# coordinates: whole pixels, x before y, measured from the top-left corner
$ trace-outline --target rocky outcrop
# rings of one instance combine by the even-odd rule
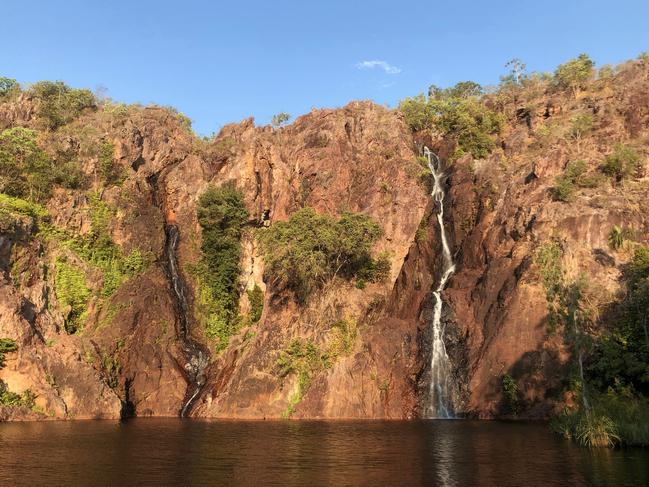
[[[430,324],[434,303],[432,291],[443,266],[435,208],[430,199],[430,176],[417,158],[425,143],[446,160],[454,149],[454,139],[429,133],[412,136],[398,112],[367,102],[354,102],[338,110],[313,110],[285,128],[255,127],[253,120],[227,126],[209,143],[192,136],[175,113],[156,107],[130,109],[118,115],[105,109],[86,114],[65,128],[66,145],[83,148],[88,132],[97,133],[114,147],[113,160],[126,176],[121,184],[72,190],[57,189],[48,204],[48,224],[78,238],[93,232],[93,196],[111,211],[106,231],[125,256],[136,250],[148,256],[148,266],[124,279],[113,293],[102,295],[102,274],[41,228],[36,218],[19,215],[10,227],[0,226],[0,336],[14,339],[19,349],[6,354],[0,377],[12,392],[33,391],[37,410],[2,408],[1,419],[83,418],[116,418],[121,415],[178,416],[237,418],[413,418],[423,416],[430,391]],[[496,151],[482,161],[465,156],[447,166],[445,218],[456,269],[443,294],[445,341],[453,366],[453,401],[457,414],[490,419],[504,414],[501,379],[507,373],[517,381],[525,407],[522,417],[545,417],[566,400],[562,393],[570,358],[561,338],[547,329],[545,293],[533,259],[538,246],[554,238],[563,242],[565,267],[572,276],[585,271],[610,295],[619,289],[620,266],[629,256],[609,250],[607,236],[613,224],[634,230],[638,241],[646,242],[649,229],[646,176],[622,188],[605,182],[596,188],[583,189],[572,204],[552,200],[551,189],[569,161],[585,158],[592,172],[616,143],[624,139],[646,147],[649,125],[642,102],[648,93],[646,76],[632,69],[618,74],[620,82],[573,99],[555,94],[539,94],[524,107],[504,107],[510,115]],[[253,233],[281,221],[305,205],[334,216],[350,210],[372,216],[384,231],[373,251],[390,254],[391,271],[386,281],[358,287],[338,278],[303,305],[296,302],[288,291],[271,286]],[[238,331],[218,354],[195,311],[199,287],[191,268],[200,258],[201,229],[196,218],[198,199],[208,186],[231,183],[242,191],[250,217],[242,241],[241,312],[251,309],[245,290],[258,286],[265,292],[262,319]],[[63,310],[55,291],[56,259],[67,259],[82,269],[92,291],[81,331],[66,333]],[[280,374],[277,360],[297,336],[323,351],[331,348],[341,321],[346,323],[346,346],[311,373],[307,388],[296,374]],[[0,105],[0,127],[34,126],[35,107],[27,97]],[[597,114],[594,132],[578,144],[567,135],[551,136],[553,127],[568,127],[576,113]],[[92,176],[99,161],[96,154],[80,152],[81,166]],[[170,228],[178,239],[170,247]]]

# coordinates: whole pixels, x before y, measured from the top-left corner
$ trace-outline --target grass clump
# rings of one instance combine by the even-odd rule
[[[55,267],[56,271],[55,282],[55,293],[61,313],[63,314],[65,330],[71,334],[77,332],[81,327],[87,316],[87,305],[91,292],[87,285],[84,271],[78,267],[62,259],[57,259]]]
[[[371,257],[372,246],[382,233],[380,226],[371,217],[358,213],[344,213],[339,219],[326,215],[317,213],[311,208],[306,207],[293,214],[288,221],[279,222],[260,232],[258,236],[268,274],[272,276],[274,282],[287,287],[293,291],[300,302],[304,302],[312,292],[320,288],[326,283],[337,277],[350,280],[355,278],[370,281],[380,280],[386,276],[389,271],[389,260],[384,256],[376,260]]]
[[[243,229],[248,217],[242,193],[232,186],[227,185],[219,187],[210,186],[200,197],[197,211],[198,221],[202,229],[201,260],[189,270],[196,278],[198,286],[197,313],[205,328],[208,338],[216,340],[216,352],[226,349],[230,336],[239,329],[241,322],[238,310],[239,298],[238,279],[240,274],[241,238]]]

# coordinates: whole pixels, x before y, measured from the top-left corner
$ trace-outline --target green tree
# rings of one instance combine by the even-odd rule
[[[91,91],[83,89],[75,89],[71,88],[61,81],[54,82],[46,81],[41,81],[32,85],[28,92],[32,96],[40,100],[38,113],[45,127],[50,130],[55,130],[59,127],[68,123],[76,118],[85,110],[89,109],[91,110],[96,109],[96,101],[94,96]]]
[[[383,271],[365,277],[365,271],[376,263],[371,256],[371,248],[382,232],[380,227],[370,216],[354,213],[345,213],[338,219],[319,213],[308,207],[295,212],[288,221],[278,222],[259,233],[259,239],[268,275],[272,277],[275,283],[285,285],[294,291],[299,301],[304,301],[312,292],[337,276],[350,279],[361,275],[369,280],[379,280],[386,275]]]
[[[20,127],[3,130],[0,134],[0,191],[13,196],[40,202],[46,200],[50,195],[52,186],[56,179],[56,169],[45,153],[39,146],[37,142],[37,133],[32,130]]]
[[[576,58],[570,60],[563,64],[559,65],[555,71],[554,77],[555,83],[559,88],[571,90],[575,97],[581,88],[582,89],[587,81],[592,77],[593,73],[594,63],[587,54],[581,54]]]
[[[272,117],[272,121],[271,122],[274,127],[280,127],[289,121],[291,117],[291,115],[287,113],[283,112],[276,114]]]
[[[0,99],[5,98],[19,91],[20,87],[16,80],[6,77],[0,77]]]
[[[434,129],[453,137],[457,140],[457,148],[452,157],[456,158],[467,152],[477,158],[487,157],[495,145],[490,135],[500,132],[503,122],[502,116],[484,106],[475,95],[478,85],[471,82],[463,82],[451,88],[443,90],[431,86],[430,95],[427,99],[423,94],[400,101],[399,108],[411,130],[415,132]]]

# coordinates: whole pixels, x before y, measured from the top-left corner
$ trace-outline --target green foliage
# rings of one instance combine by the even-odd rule
[[[583,137],[587,135],[593,130],[594,122],[593,116],[589,114],[582,114],[576,116],[571,119],[570,134],[572,138],[578,141]]]
[[[0,369],[4,368],[5,362],[5,354],[16,351],[18,347],[13,339],[9,338],[0,338]]]
[[[110,297],[127,279],[145,271],[155,258],[151,253],[144,253],[135,248],[130,254],[125,255],[120,247],[113,242],[109,229],[110,223],[114,215],[114,210],[101,200],[97,193],[92,193],[89,198],[90,202],[90,210],[91,230],[87,235],[73,236],[62,230],[51,226],[44,230],[44,235],[72,251],[84,261],[102,271],[103,284],[99,294],[103,297]]]
[[[617,144],[611,154],[606,157],[602,169],[605,174],[614,179],[614,181],[619,182],[634,175],[636,173],[641,170],[641,162],[640,157],[636,150],[631,147],[621,144]]]
[[[238,328],[240,323],[238,308],[239,299],[238,280],[240,272],[241,239],[242,231],[248,217],[248,213],[241,193],[231,186],[227,185],[216,188],[211,186],[200,196],[197,213],[198,221],[203,231],[201,248],[202,256],[199,264],[192,269],[192,273],[196,276],[199,284],[198,314],[204,324],[208,338],[217,340],[217,351],[223,350],[227,346],[229,338]]]
[[[601,389],[621,384],[630,386],[644,393],[649,392],[649,317],[646,312],[649,307],[649,246],[640,246],[636,248],[632,261],[624,269],[624,277],[626,281],[626,292],[613,310],[614,319],[608,331],[598,341],[588,367],[588,376]]]
[[[447,135],[455,136],[458,146],[453,156],[455,158],[469,152],[473,157],[480,158],[486,157],[494,147],[494,142],[490,135],[500,133],[503,122],[502,116],[486,107],[476,96],[479,92],[478,85],[463,81],[454,87],[443,90],[436,88],[431,88],[431,95],[427,98],[423,95],[403,100],[399,103],[399,108],[404,115],[406,122],[412,131],[416,131],[436,129]]]
[[[64,318],[65,328],[68,333],[75,333],[80,329],[87,316],[87,303],[90,297],[91,293],[86,283],[85,273],[79,267],[59,258],[56,262],[55,292],[59,306]]]
[[[371,248],[382,232],[380,226],[371,217],[361,214],[345,213],[338,219],[319,213],[308,207],[295,212],[288,221],[278,222],[258,234],[262,252],[267,268],[267,272],[273,277],[275,282],[282,283],[294,291],[299,301],[304,301],[312,292],[337,276],[349,279],[356,277],[367,279],[378,279],[384,276],[389,263],[386,258],[375,260],[371,258]]]
[[[609,416],[588,412],[584,412],[580,411],[576,413],[565,412],[560,416],[552,420],[551,426],[556,432],[569,439],[573,439],[578,443],[583,446],[591,448],[600,447],[613,447],[620,441],[614,421]]]
[[[572,180],[563,176],[559,176],[556,180],[555,186],[552,190],[552,196],[555,201],[570,202],[575,201],[575,186]]]
[[[586,176],[587,164],[585,160],[577,160],[569,163],[561,176],[557,177],[555,185],[552,192],[553,199],[557,201],[570,202],[574,201],[576,188],[581,187],[591,187],[598,182],[594,179]]]
[[[289,121],[291,117],[291,115],[287,113],[283,112],[276,114],[272,117],[272,121],[271,122],[274,127],[279,127],[283,125]]]
[[[124,175],[119,165],[115,161],[113,155],[114,151],[114,147],[111,142],[104,140],[100,145],[98,157],[98,171],[101,178],[105,181],[106,185],[120,184],[124,179]]]
[[[116,389],[119,385],[120,375],[122,367],[116,354],[103,353],[101,363],[102,368],[103,376],[106,383],[111,389]]]
[[[463,99],[481,96],[484,92],[482,86],[472,81],[462,81],[451,87],[443,89],[433,85],[430,86],[428,92],[428,97],[436,99],[451,99],[456,98]]]
[[[614,250],[618,250],[624,245],[625,241],[633,236],[633,233],[628,229],[623,228],[614,224],[608,236],[608,242],[610,247]]]
[[[338,357],[348,355],[352,350],[358,334],[356,320],[344,319],[338,321],[332,325],[326,357],[332,362],[335,361]]]
[[[6,77],[0,77],[0,100],[10,97],[11,95],[20,91],[20,86],[16,80]]]
[[[257,323],[260,319],[262,315],[263,311],[264,303],[264,293],[260,287],[256,283],[253,288],[246,291],[250,305],[250,314],[249,318],[252,323]]]
[[[0,192],[0,210],[16,213],[38,219],[47,218],[49,215],[46,209],[42,206],[38,204],[4,194]]]
[[[0,405],[10,407],[25,407],[31,409],[35,406],[34,402],[36,397],[32,391],[28,389],[21,394],[14,393],[8,390],[7,385],[4,381],[0,380]]]
[[[300,338],[296,338],[290,342],[287,348],[281,351],[277,364],[279,377],[283,378],[287,376],[291,373],[297,374],[298,382],[298,386],[297,390],[289,399],[289,404],[283,416],[287,419],[292,414],[296,405],[300,402],[304,395],[310,387],[312,378],[321,370],[328,367],[329,363],[327,358],[314,343]]]
[[[49,197],[54,185],[59,185],[70,188],[78,187],[83,177],[78,167],[72,163],[58,164],[51,160],[38,144],[36,131],[20,127],[14,127],[0,132],[0,192],[37,202],[45,202]]]
[[[513,377],[508,374],[504,374],[501,379],[502,389],[507,409],[515,416],[519,414],[521,409],[520,393],[519,390],[518,385]]]
[[[41,81],[32,85],[28,92],[34,97],[40,100],[38,114],[45,127],[50,130],[54,130],[70,122],[79,116],[84,110],[91,109],[96,109],[96,101],[94,95],[88,90],[71,88],[62,82]]]
[[[587,54],[580,54],[578,57],[558,66],[554,74],[554,81],[557,86],[562,89],[568,89],[572,90],[573,94],[577,93],[593,75],[594,63]]]
[[[555,240],[551,240],[537,247],[535,258],[535,262],[539,269],[539,273],[543,283],[548,301],[552,301],[561,288],[563,281],[563,270],[561,262],[563,251],[561,244]]]

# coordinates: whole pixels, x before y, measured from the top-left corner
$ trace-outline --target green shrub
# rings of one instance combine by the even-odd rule
[[[626,282],[626,291],[620,300],[610,308],[614,318],[595,345],[594,351],[588,365],[587,372],[590,379],[601,390],[621,384],[630,386],[637,390],[644,391],[649,390],[649,319],[646,312],[649,307],[649,246],[638,246],[630,263],[625,266],[623,275]]]
[[[314,343],[300,338],[297,338],[292,340],[288,346],[281,352],[277,362],[278,374],[281,379],[292,373],[297,374],[298,382],[298,386],[297,390],[289,399],[289,403],[286,410],[283,415],[287,419],[294,411],[295,407],[301,400],[310,387],[312,378],[320,371],[329,366],[328,360]]]
[[[120,374],[122,369],[120,362],[118,358],[115,354],[103,353],[101,362],[103,375],[106,384],[112,389],[116,389],[119,385],[120,378]]]
[[[641,170],[641,160],[639,155],[636,150],[628,146],[622,144],[618,144],[610,155],[606,156],[602,169],[605,174],[612,178],[617,182],[619,182],[634,175]]]
[[[54,185],[59,185],[70,188],[78,187],[83,180],[83,176],[79,168],[73,163],[59,164],[51,160],[38,144],[36,131],[20,127],[14,127],[0,132],[0,192],[16,197],[38,202],[45,202],[49,197]]]
[[[539,274],[543,283],[548,301],[552,301],[559,290],[563,282],[563,269],[561,260],[563,255],[563,250],[561,244],[555,240],[551,240],[537,247],[535,255],[535,262],[539,269]]]
[[[103,141],[100,145],[98,159],[98,171],[101,178],[105,181],[106,185],[120,184],[124,179],[125,175],[123,173],[122,169],[115,161],[113,156],[114,150],[114,145],[108,141]]]
[[[227,345],[230,337],[238,328],[240,324],[238,309],[239,298],[238,281],[240,273],[241,235],[248,216],[242,194],[230,185],[218,187],[211,186],[200,196],[197,212],[198,221],[202,229],[201,259],[198,265],[190,269],[196,277],[199,285],[198,314],[206,329],[206,333],[209,338],[217,340],[217,351],[223,350]]]
[[[87,303],[90,297],[91,293],[86,283],[86,279],[84,271],[76,266],[62,259],[56,260],[55,292],[57,300],[65,321],[65,328],[68,333],[75,333],[80,329],[87,316]]]
[[[458,147],[452,157],[456,158],[466,153],[471,153],[473,157],[480,158],[486,157],[491,151],[495,145],[490,135],[499,133],[503,123],[503,117],[486,107],[475,95],[479,92],[476,85],[464,81],[454,87],[443,90],[436,88],[431,90],[431,95],[427,98],[423,95],[403,100],[399,103],[399,108],[404,115],[406,122],[412,131],[416,131],[436,129],[446,135],[453,136],[457,141]]]
[[[0,192],[0,209],[16,213],[34,218],[47,218],[49,215],[46,209],[42,206],[38,204],[4,194]]]
[[[39,117],[46,128],[50,130],[55,130],[61,126],[70,122],[79,116],[83,111],[88,109],[92,110],[96,109],[96,101],[94,95],[88,90],[71,88],[62,82],[41,81],[32,85],[28,92],[34,97],[40,100],[38,112]]]
[[[598,183],[596,179],[586,176],[587,164],[585,160],[577,160],[569,163],[561,176],[557,177],[552,193],[553,199],[557,201],[570,202],[574,201],[576,188],[592,187]]]
[[[256,283],[253,288],[246,291],[250,305],[250,314],[249,318],[252,323],[257,323],[260,319],[262,315],[263,311],[264,303],[264,293],[260,287]]]
[[[554,74],[554,81],[557,86],[562,89],[568,89],[572,91],[574,96],[586,83],[592,77],[593,73],[594,63],[587,54],[580,54],[578,57],[558,66]]]
[[[35,395],[31,390],[27,389],[21,395],[8,390],[7,385],[4,381],[0,380],[0,405],[11,407],[26,407],[30,409],[34,408]]]
[[[385,274],[386,260],[376,261],[371,257],[371,248],[382,232],[380,226],[371,217],[361,214],[345,213],[338,219],[325,215],[316,213],[312,208],[303,208],[292,215],[288,221],[278,222],[258,234],[262,252],[268,274],[273,277],[274,282],[283,284],[294,291],[298,300],[303,301],[315,290],[337,276],[347,279],[369,276],[379,278]]]
[[[326,355],[330,361],[334,361],[340,356],[348,355],[352,350],[357,337],[358,330],[357,324],[355,320],[346,319],[342,319],[333,324],[330,333],[329,341]]]
[[[13,339],[9,338],[0,338],[0,369],[4,368],[5,362],[5,354],[16,351],[18,347]]]
[[[520,394],[517,382],[513,378],[510,374],[504,374],[501,379],[503,394],[507,408],[514,416],[519,415],[521,408]]]
[[[624,229],[614,224],[608,236],[608,242],[610,247],[615,250],[619,250],[623,246],[626,239],[631,237],[632,233],[628,229]]]
[[[552,196],[555,201],[567,202],[571,202],[575,200],[575,185],[571,179],[563,176],[561,176],[556,179],[555,187],[552,190]]]

